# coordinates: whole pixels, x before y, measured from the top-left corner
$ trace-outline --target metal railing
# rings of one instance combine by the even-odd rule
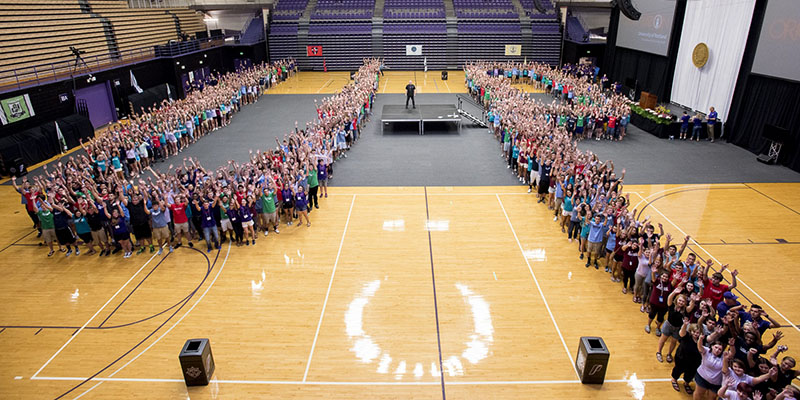
[[[128,0],[128,4],[129,8],[189,8],[195,5],[195,0]]]
[[[162,57],[173,57],[224,45],[225,41],[223,35],[210,38],[199,39],[183,42],[176,42],[163,45],[145,47],[118,52],[86,56],[82,57],[84,62],[78,63],[73,59],[25,67],[4,70],[0,70],[0,93],[21,89],[64,80],[89,74],[94,74],[106,70]]]

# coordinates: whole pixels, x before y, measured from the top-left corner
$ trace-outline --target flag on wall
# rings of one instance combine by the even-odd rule
[[[307,56],[310,57],[315,57],[322,56],[323,54],[323,47],[318,45],[310,45],[308,46],[307,47]]]
[[[131,85],[138,93],[142,93],[143,91],[140,86],[139,86],[135,77],[131,69],[130,74]]]
[[[406,55],[422,55],[422,45],[406,45]]]
[[[62,148],[62,152],[66,152],[68,149],[65,139],[63,135],[57,122],[58,121],[54,121],[57,137]]]
[[[28,93],[23,95],[17,96],[6,99],[0,101],[0,121],[3,125],[19,121],[35,115],[34,111],[31,104]]]
[[[505,45],[505,55],[508,56],[520,56],[521,54],[521,45]]]

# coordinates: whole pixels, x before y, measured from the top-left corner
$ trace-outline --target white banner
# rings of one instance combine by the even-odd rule
[[[141,93],[144,91],[139,86],[136,79],[131,70],[130,73],[131,86],[139,93]]]
[[[406,45],[406,55],[422,55],[422,45]]]

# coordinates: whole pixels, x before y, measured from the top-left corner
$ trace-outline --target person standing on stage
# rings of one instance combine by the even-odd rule
[[[412,104],[412,108],[416,108],[415,105],[414,93],[416,88],[412,81],[410,80],[408,84],[405,88],[407,92],[407,96],[405,108],[407,109],[408,107],[408,101],[411,100]]]
[[[708,136],[707,140],[714,142],[715,136],[715,125],[718,119],[718,113],[716,112],[714,107],[710,107],[710,111],[707,117],[707,130]]]

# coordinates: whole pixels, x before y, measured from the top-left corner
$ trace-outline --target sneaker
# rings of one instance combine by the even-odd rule
[[[663,362],[663,358],[661,353],[659,352],[656,353],[656,357],[658,361],[658,362],[662,363]]]
[[[209,254],[212,250],[212,247],[209,246],[207,249],[207,251]]]
[[[159,255],[162,255],[163,251],[163,250],[160,246],[157,253],[157,255],[161,256]],[[171,253],[172,249],[170,246],[170,251]]]
[[[174,247],[174,248],[178,248],[182,246],[182,242],[179,242],[175,244]]]
[[[244,243],[247,247],[248,246],[250,245],[249,241],[246,240]]]
[[[582,252],[579,257],[579,259],[582,259],[580,260],[584,259],[584,255]]]
[[[189,247],[192,248],[193,248],[194,244],[193,246],[193,242],[189,241],[188,244]]]
[[[594,265],[595,269],[598,270],[599,270],[599,266],[597,262],[595,262]]]
[[[69,257],[72,253],[72,250],[70,249],[66,251],[65,256],[65,257]]]
[[[288,223],[287,221],[287,226],[291,226],[292,224],[292,223],[290,220]]]
[[[50,250],[47,256],[50,257],[54,254],[55,251],[54,250]]]
[[[150,247],[150,252],[151,254],[154,253],[155,249],[154,245],[151,244]]]
[[[132,256],[132,252],[126,252],[124,256],[124,258],[130,258]]]
[[[269,231],[265,230],[264,235],[265,237],[268,236],[268,232]]]
[[[141,247],[137,252],[136,254],[138,255],[144,252],[145,251],[145,247]]]
[[[107,257],[111,255],[112,252],[110,250],[106,250],[106,254],[105,254]]]
[[[527,193],[531,193],[532,191],[532,190],[530,187],[527,192]]]
[[[80,250],[77,248],[76,247],[75,254],[76,256],[80,255]]]
[[[310,227],[312,225],[309,223],[307,223],[307,227]]]
[[[657,327],[656,332],[656,336],[659,337],[660,337],[662,333],[659,327],[658,329]]]
[[[591,267],[590,266],[590,262],[586,261],[588,262],[585,264],[586,269],[587,268]]]
[[[651,333],[651,329],[650,325],[646,325],[644,329],[647,334]]]
[[[220,243],[219,242],[215,242],[215,245],[216,249],[221,249]]]
[[[316,209],[320,209],[319,208],[318,204],[315,204],[314,208]]]
[[[254,238],[252,241],[252,245],[254,245],[255,247],[256,241]]]
[[[553,221],[557,221],[557,216],[554,216]]]

